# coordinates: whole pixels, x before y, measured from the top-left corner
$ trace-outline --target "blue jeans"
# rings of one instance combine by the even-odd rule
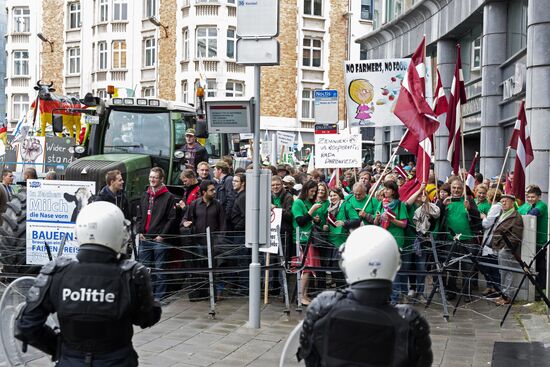
[[[140,241],[138,258],[140,262],[145,266],[151,268],[151,278],[154,296],[155,299],[161,299],[164,295],[166,291],[166,275],[160,273],[156,273],[155,270],[161,270],[165,263],[168,247],[164,244],[159,242],[148,240]]]

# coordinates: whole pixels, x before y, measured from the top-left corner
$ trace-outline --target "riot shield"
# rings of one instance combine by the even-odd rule
[[[305,366],[304,361],[298,362],[296,355],[299,345],[300,334],[302,327],[303,321],[301,321],[291,332],[287,338],[280,358],[279,367]]]
[[[23,353],[23,348],[22,343],[14,338],[15,319],[25,304],[25,298],[30,288],[35,281],[34,277],[26,276],[15,279],[5,290],[0,301],[0,366],[23,366],[30,362],[43,358],[45,361],[49,360],[49,356],[42,352],[28,345],[27,351]],[[52,327],[57,324],[55,317],[50,316],[47,323]],[[2,361],[7,363],[3,365]]]

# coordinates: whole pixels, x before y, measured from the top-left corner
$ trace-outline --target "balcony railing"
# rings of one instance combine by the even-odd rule
[[[243,65],[238,64],[235,62],[227,62],[226,64],[226,68],[228,73],[244,73],[245,71],[245,66]]]
[[[125,81],[127,71],[123,70],[125,71],[111,71],[111,80],[116,81]]]
[[[218,70],[218,66],[219,62],[218,61],[206,60],[207,61],[203,61],[203,65],[205,73],[206,72],[217,72]],[[195,61],[195,70],[198,71],[200,70],[199,65],[199,61]]]

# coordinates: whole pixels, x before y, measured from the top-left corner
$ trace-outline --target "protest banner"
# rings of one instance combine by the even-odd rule
[[[286,150],[290,150],[293,147],[295,139],[295,132],[277,131],[277,147],[280,149],[284,146]]]
[[[346,107],[348,124],[353,127],[379,127],[403,124],[393,113],[393,109],[401,88],[401,83],[405,75],[410,61],[409,57],[400,59],[387,59],[352,61],[347,61],[344,66],[346,94]],[[430,101],[432,94],[431,58],[426,58],[426,95]]]
[[[282,219],[282,208],[275,208],[271,210],[270,243],[269,247],[260,247],[259,251],[277,255],[279,250],[280,230]]]
[[[315,168],[341,168],[362,167],[362,162],[361,147],[362,143],[361,134],[315,134]]]
[[[76,218],[79,212],[88,202],[95,190],[95,182],[81,181],[34,180],[28,180],[27,185],[26,249],[26,264],[45,264],[49,261],[46,248],[44,244],[47,243],[53,256],[57,253],[64,236],[67,236],[63,254],[74,257],[78,251],[76,240]]]

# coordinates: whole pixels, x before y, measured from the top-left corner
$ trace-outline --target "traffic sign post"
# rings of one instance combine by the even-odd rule
[[[338,94],[337,90],[314,90],[314,105],[315,123],[337,123],[339,119],[338,106]]]

